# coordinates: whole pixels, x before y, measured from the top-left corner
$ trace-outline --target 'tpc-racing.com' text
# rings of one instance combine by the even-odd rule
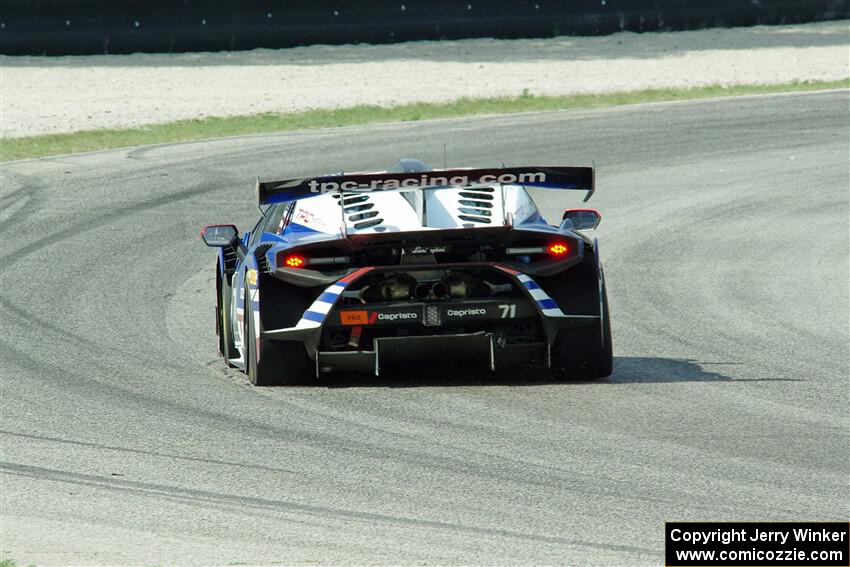
[[[428,187],[456,186],[461,187],[476,183],[486,184],[491,183],[509,184],[516,183],[546,183],[546,174],[542,172],[515,173],[487,174],[471,178],[465,175],[441,176],[435,176],[424,174],[417,178],[411,177],[404,179],[375,179],[367,183],[362,183],[352,180],[340,182],[332,181],[319,181],[315,179],[311,179],[308,184],[311,192],[320,193],[341,190],[368,190]]]

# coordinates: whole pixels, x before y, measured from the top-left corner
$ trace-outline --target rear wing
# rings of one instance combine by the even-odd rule
[[[509,184],[554,189],[586,191],[584,202],[591,197],[595,189],[595,176],[593,167],[550,167],[529,166],[521,167],[478,169],[459,169],[394,173],[381,172],[371,173],[345,174],[275,181],[256,182],[259,206],[302,199],[331,192],[364,192],[445,187],[461,187],[478,184]]]

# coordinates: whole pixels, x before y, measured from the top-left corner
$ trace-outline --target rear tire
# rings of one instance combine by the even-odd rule
[[[216,308],[216,321],[219,353],[223,358],[228,367],[236,367],[230,361],[230,359],[238,358],[239,354],[234,343],[232,333],[232,322],[230,321],[231,311],[231,288],[225,277],[223,279],[220,271],[217,271],[217,282],[216,289],[217,293]]]
[[[560,330],[551,348],[551,373],[555,380],[592,380],[605,378],[611,375],[613,370],[613,359],[612,338],[606,286],[602,273],[601,300],[602,321],[597,320],[591,325]],[[577,267],[576,278],[568,281],[555,295],[559,305],[564,305],[564,299],[570,297],[572,305],[564,311],[579,314],[599,314],[600,310],[599,285],[595,266],[589,257],[583,264]]]
[[[260,323],[260,339],[255,339],[255,325],[253,313],[250,307],[249,292],[246,288],[245,294],[246,298],[245,315],[245,345],[246,359],[245,368],[250,382],[256,386],[289,386],[306,384],[314,377],[315,369],[313,362],[309,357],[302,343],[295,341],[271,341],[262,337],[262,316]],[[257,351],[259,346],[259,356]]]

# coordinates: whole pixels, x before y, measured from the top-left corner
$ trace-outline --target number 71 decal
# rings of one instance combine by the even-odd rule
[[[501,318],[505,319],[506,318],[516,318],[516,304],[501,304],[498,306],[501,311]]]

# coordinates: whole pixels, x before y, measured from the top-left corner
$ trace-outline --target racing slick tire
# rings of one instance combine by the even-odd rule
[[[245,346],[246,357],[245,370],[249,380],[254,386],[290,386],[307,384],[314,375],[315,367],[302,344],[298,342],[274,341],[262,338],[262,317],[260,323],[261,327],[257,333],[253,314],[250,308],[249,293],[246,288],[245,327]],[[256,334],[260,334],[260,338],[255,340]]]
[[[552,377],[557,380],[571,380],[580,381],[606,378],[612,374],[613,363],[612,339],[606,286],[604,282],[604,273],[601,277],[601,291],[596,274],[596,269],[591,262],[587,261],[577,268],[584,272],[583,276],[568,283],[560,290],[565,294],[578,299],[580,305],[574,305],[569,311],[590,314],[599,314],[601,305],[602,318],[591,325],[562,329],[558,334],[551,348],[550,360]]]
[[[216,302],[216,328],[219,352],[229,367],[236,367],[229,360],[238,358],[239,354],[236,348],[233,340],[231,323],[229,319],[232,298],[231,291],[231,287],[226,277],[222,279],[220,270],[217,269],[216,284],[217,295]]]

